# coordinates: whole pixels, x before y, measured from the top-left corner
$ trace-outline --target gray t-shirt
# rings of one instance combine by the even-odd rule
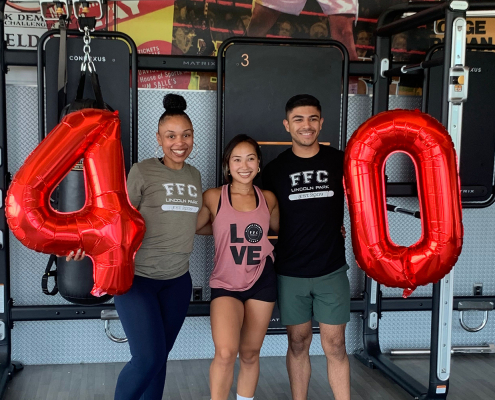
[[[202,194],[201,179],[199,171],[191,165],[185,163],[181,170],[174,170],[165,166],[157,158],[151,158],[133,165],[129,173],[127,184],[128,193],[131,204],[139,210],[146,223],[146,232],[141,246],[137,252],[135,259],[135,275],[161,280],[177,278],[187,272],[189,267],[189,258],[192,251],[198,213],[202,205]]]

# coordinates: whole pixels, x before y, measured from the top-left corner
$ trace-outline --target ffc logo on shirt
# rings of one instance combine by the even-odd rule
[[[309,170],[307,171],[303,171],[292,174],[288,176],[291,178],[291,183],[292,187],[298,186],[301,184],[309,184],[313,183],[315,177],[316,183],[324,184],[328,182],[328,172],[324,170],[317,170],[315,175],[315,170]],[[301,181],[302,178],[302,183]]]
[[[289,175],[291,182],[291,193],[288,197],[290,201],[320,198],[333,197],[335,193],[331,190],[329,190],[328,179],[328,171],[324,170],[308,170],[295,173]],[[303,185],[314,185],[312,186],[301,186]]]
[[[166,183],[162,185],[166,192],[167,197],[165,201],[170,204],[163,204],[161,207],[163,211],[178,211],[196,213],[199,211],[198,200],[193,200],[198,197],[197,187],[191,184],[177,183]],[[184,198],[188,195],[188,199]]]
[[[166,189],[167,195],[168,196],[178,195],[183,196],[185,195],[186,187],[186,185],[182,183],[166,183],[161,185]],[[194,185],[188,183],[187,188],[187,194],[191,197],[195,198],[198,196],[197,189]]]
[[[260,253],[263,247],[259,246],[242,245],[239,250],[235,245],[230,247],[232,256],[236,265],[242,265],[244,259],[245,257],[248,265],[256,265],[261,262]],[[252,243],[258,243],[262,238],[263,234],[263,230],[261,226],[255,223],[251,223],[246,228],[244,232],[244,237],[247,242]],[[230,244],[240,243],[244,243],[244,239],[237,236],[237,224],[230,224]]]

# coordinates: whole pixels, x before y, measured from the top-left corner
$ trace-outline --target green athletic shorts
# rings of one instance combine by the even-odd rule
[[[346,263],[345,265],[330,274],[314,278],[307,278],[293,277],[278,275],[278,306],[280,310],[281,322],[284,326],[291,325],[297,325],[309,322],[314,315],[315,320],[321,323],[332,325],[339,325],[349,322],[350,318],[350,290],[349,283],[346,271],[350,268]]]

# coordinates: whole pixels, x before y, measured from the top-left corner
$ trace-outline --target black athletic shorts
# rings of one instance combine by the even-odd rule
[[[253,299],[268,302],[275,302],[277,298],[277,277],[271,257],[267,257],[263,271],[259,278],[250,289],[243,291],[234,291],[218,288],[211,288],[211,301],[218,297],[227,296],[232,297],[237,299],[244,303],[249,299]]]

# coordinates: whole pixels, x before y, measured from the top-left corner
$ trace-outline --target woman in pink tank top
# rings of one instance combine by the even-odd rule
[[[277,280],[273,264],[273,246],[267,237],[269,229],[278,232],[279,214],[277,201],[273,192],[262,190],[253,185],[253,180],[260,171],[261,151],[256,141],[245,135],[237,135],[226,147],[223,159],[224,178],[229,184],[206,191],[203,195],[203,206],[198,217],[198,233],[205,234],[212,229],[215,243],[215,253],[214,268],[210,279],[211,295],[211,308],[210,315],[213,340],[215,345],[215,356],[210,368],[210,387],[212,400],[227,400],[232,385],[235,360],[239,353],[240,369],[237,386],[237,399],[253,400],[259,376],[259,354],[271,317],[277,294]]]

